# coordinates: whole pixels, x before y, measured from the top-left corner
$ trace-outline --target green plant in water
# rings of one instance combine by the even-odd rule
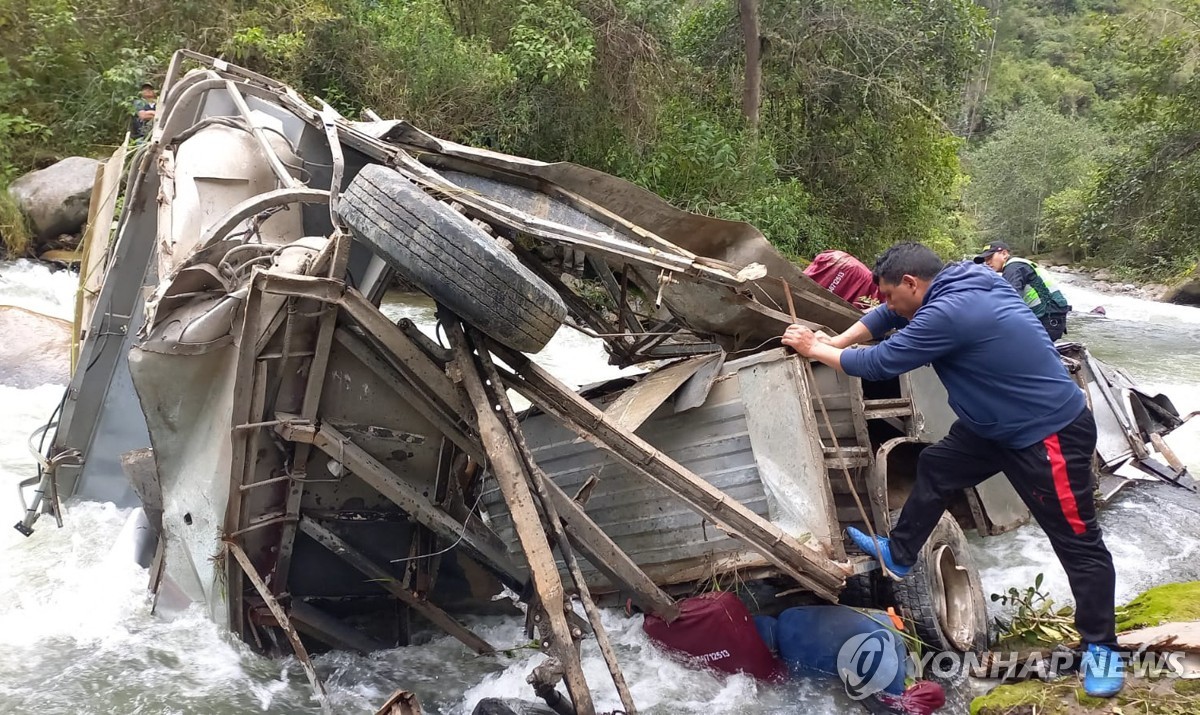
[[[1023,590],[1011,587],[1006,594],[991,594],[991,600],[1015,610],[1009,621],[997,619],[997,625],[1000,629],[999,642],[1018,641],[1033,645],[1051,645],[1079,641],[1079,635],[1074,626],[1074,611],[1072,606],[1057,606],[1047,593],[1040,592],[1045,574],[1038,573],[1033,585]]]

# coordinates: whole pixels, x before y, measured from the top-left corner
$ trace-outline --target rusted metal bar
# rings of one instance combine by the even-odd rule
[[[318,430],[310,426],[282,424],[276,429],[285,440],[310,443],[341,463],[352,472],[398,506],[413,519],[454,543],[461,543],[489,565],[503,573],[514,583],[523,583],[525,574],[510,558],[505,550],[472,530],[468,524],[460,523],[439,509],[416,489],[407,483],[360,447],[329,426],[323,426]]]
[[[284,188],[291,188],[300,186],[300,182],[291,175],[267,139],[262,127],[255,123],[245,99],[241,94],[236,83],[231,80],[227,80],[225,85],[234,104],[251,129],[251,133],[258,143],[260,149],[276,177]]]
[[[460,421],[470,410],[461,386],[452,382],[435,362],[397,326],[385,318],[356,291],[349,288],[339,300],[345,314],[364,329],[404,366],[382,360],[364,340],[343,329],[335,330],[335,339],[417,409],[461,449],[479,463],[487,459],[477,439],[468,433],[468,426]],[[570,497],[551,481],[548,488],[573,543],[598,570],[614,583],[628,590],[641,608],[670,621],[678,617],[678,609],[673,600],[654,583]],[[276,281],[274,276],[264,276],[265,283],[280,293],[310,297],[325,294],[324,284],[311,280]]]
[[[485,640],[463,625],[439,607],[402,587],[399,582],[385,567],[359,551],[328,529],[308,517],[301,517],[300,530],[393,595],[402,602],[479,654],[493,653],[495,649]]]
[[[599,647],[625,710],[628,715],[636,715],[636,708],[597,608],[591,596],[586,581],[566,535],[553,501],[546,486],[550,480],[536,463],[523,436],[520,423],[513,411],[496,369],[481,337],[471,329],[468,333],[468,343],[476,348],[483,373],[491,384],[493,401],[499,405],[513,442],[525,466],[525,471],[534,488],[552,534],[575,585]]]
[[[322,313],[317,320],[318,324],[313,356],[309,362],[307,381],[301,409],[300,420],[311,421],[316,419],[322,390],[324,385],[330,358],[338,311],[337,305],[322,304]],[[285,502],[285,515],[293,518],[299,515],[304,493],[311,445],[302,442],[295,445],[292,463],[293,478],[289,484]],[[293,520],[284,523],[280,531],[272,586],[278,594],[287,591],[296,532],[296,524]],[[349,241],[348,236],[335,232],[334,240]],[[335,253],[333,264],[337,265],[341,254]],[[344,250],[348,254],[348,245]]]
[[[644,332],[643,326],[625,304],[627,297],[627,281],[622,284],[618,284],[613,272],[605,260],[598,257],[594,258],[589,256],[588,259],[605,287],[616,303],[618,316],[618,323],[622,323],[631,333],[640,333]]]
[[[558,417],[565,425],[584,439],[612,454],[634,472],[660,485],[680,497],[694,510],[755,549],[795,580],[826,600],[836,601],[845,579],[845,571],[834,562],[802,546],[792,537],[633,434],[611,424],[599,410],[522,355],[490,341],[488,347],[517,371],[518,376],[502,375],[502,379],[545,411]]]
[[[482,442],[490,459],[491,469],[512,515],[515,529],[530,568],[530,573],[540,601],[545,610],[551,635],[549,646],[550,654],[562,665],[567,688],[576,709],[580,715],[595,715],[595,710],[571,629],[564,612],[569,608],[553,553],[529,488],[520,458],[484,389],[483,381],[473,360],[461,326],[454,320],[444,324],[455,356],[455,364],[475,410]]]
[[[257,572],[253,564],[242,548],[233,541],[225,541],[226,550],[234,556],[242,571],[251,582],[270,610],[280,628],[284,631],[311,685],[325,715],[332,715],[333,711],[324,687],[317,674],[308,653],[285,612],[272,593],[270,589]]]
[[[261,419],[265,394],[264,380],[265,366],[257,362],[257,340],[262,318],[262,291],[253,283],[246,302],[234,378],[234,392],[230,415],[231,423],[235,425],[250,423]],[[257,431],[233,430],[231,434],[231,458],[230,471],[231,487],[225,513],[223,534],[231,534],[242,528],[242,509],[244,495],[240,487],[250,481]],[[226,559],[225,567],[231,631],[244,638],[245,613],[243,598],[242,572]]]

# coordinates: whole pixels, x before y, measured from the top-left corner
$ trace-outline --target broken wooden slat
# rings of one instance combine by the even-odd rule
[[[452,347],[455,351],[455,362],[465,388],[475,409],[480,437],[490,459],[491,469],[507,504],[540,601],[546,613],[552,638],[549,650],[562,667],[569,693],[578,715],[594,715],[595,710],[565,611],[568,607],[558,568],[516,451],[485,392],[482,379],[476,369],[460,325],[451,321],[446,330]]]
[[[524,439],[520,423],[513,411],[496,369],[483,345],[483,340],[472,330],[473,336],[469,343],[478,346],[480,364],[492,387],[494,399],[499,405],[507,423],[513,442],[525,466],[526,474],[534,488],[552,534],[575,585],[596,639],[626,713],[630,715],[636,715],[637,711],[598,611],[589,591],[586,581],[575,557],[546,484],[551,481],[542,471],[534,459]]]
[[[333,712],[323,685],[316,673],[308,653],[283,609],[257,572],[253,564],[240,546],[232,541],[226,541],[225,545],[228,552],[233,554],[243,573],[252,583],[270,610],[280,628],[283,630],[293,648],[294,652],[312,687],[324,714],[329,715]]]
[[[308,425],[294,425],[283,422],[276,429],[285,440],[311,443],[337,461],[398,506],[413,519],[453,542],[460,542],[491,566],[501,571],[513,582],[523,582],[525,575],[511,560],[505,551],[439,509],[419,492],[360,447],[327,425],[317,429]]]
[[[519,376],[504,376],[505,381],[547,412],[553,414],[584,439],[611,453],[632,470],[659,484],[681,498],[697,512],[748,543],[800,583],[827,600],[835,601],[844,581],[844,573],[837,564],[801,546],[795,539],[636,436],[611,424],[599,410],[523,356],[489,341],[489,347],[518,371]]]
[[[417,698],[413,693],[402,690],[397,690],[380,708],[375,715],[422,715],[422,710]]]
[[[442,609],[401,587],[399,581],[381,565],[377,563],[326,528],[308,517],[301,517],[300,530],[321,545],[367,576],[398,599],[436,625],[465,644],[474,651],[481,654],[494,652],[494,648],[485,640],[464,626]]]

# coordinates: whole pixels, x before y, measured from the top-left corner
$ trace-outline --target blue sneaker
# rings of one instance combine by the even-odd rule
[[[892,556],[890,548],[890,540],[885,537],[876,536],[875,541],[867,534],[854,527],[847,527],[846,532],[850,539],[863,551],[868,555],[875,558],[882,556],[884,566],[894,575],[899,578],[905,577],[910,571],[912,566],[906,566],[896,563]]]
[[[1083,683],[1085,692],[1088,696],[1105,698],[1112,697],[1121,692],[1125,679],[1123,664],[1119,655],[1110,648],[1102,645],[1088,644],[1082,660]]]

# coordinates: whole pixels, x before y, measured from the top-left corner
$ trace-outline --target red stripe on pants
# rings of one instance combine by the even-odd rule
[[[1080,535],[1085,533],[1086,527],[1079,514],[1076,500],[1070,485],[1066,463],[1062,454],[1060,442],[1057,434],[1053,434],[1044,440],[1052,472],[1055,489],[1064,515],[1075,534]]]

